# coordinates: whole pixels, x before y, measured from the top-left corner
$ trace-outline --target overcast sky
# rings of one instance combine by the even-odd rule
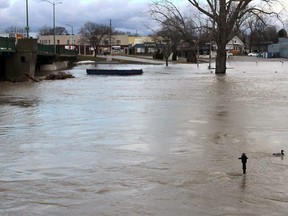
[[[110,18],[112,22],[112,27],[122,31],[129,31],[132,33],[136,33],[144,35],[150,33],[148,26],[152,29],[154,25],[149,18],[146,12],[149,4],[152,0],[55,0],[56,3],[63,2],[55,5],[56,16],[56,26],[61,26],[66,28],[71,33],[72,28],[65,24],[73,25],[74,33],[78,33],[79,29],[88,21],[94,22],[98,24],[105,24],[109,26]],[[18,26],[22,28],[26,27],[26,0],[0,0],[0,32],[3,32],[11,26]],[[45,26],[53,27],[53,5],[47,2],[40,0],[28,0],[29,16],[29,20],[30,32],[38,32],[41,27]],[[50,0],[50,2],[54,2],[54,0]]]
[[[112,22],[112,27],[118,30],[126,32],[137,33],[141,35],[146,35],[153,32],[148,28],[157,29],[157,24],[150,20],[147,14],[148,6],[153,0],[48,0],[51,2],[62,3],[60,4],[56,4],[56,26],[64,27],[71,33],[72,28],[66,25],[73,25],[74,33],[77,34],[80,28],[88,21],[96,23],[109,25],[110,18]],[[0,0],[0,33],[12,26],[17,26],[23,29],[26,25],[26,0]],[[53,4],[40,0],[28,0],[30,32],[34,32],[38,33],[40,28],[44,26],[53,27]],[[187,6],[187,0],[172,0],[177,6],[184,4]],[[282,0],[287,4],[288,0]]]

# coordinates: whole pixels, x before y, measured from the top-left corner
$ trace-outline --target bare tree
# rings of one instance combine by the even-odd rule
[[[161,32],[157,32],[157,34],[154,38],[154,43],[156,44],[156,48],[157,52],[160,52],[163,56],[165,60],[166,64],[167,67],[168,65],[168,63],[169,57],[173,51],[173,42],[169,36],[167,36],[166,32],[160,31]]]
[[[39,29],[39,35],[53,35],[53,31],[54,32],[52,27],[50,27],[46,25],[42,27]]]
[[[243,21],[243,17],[248,14],[258,15],[262,13],[271,14],[269,15],[275,14],[272,6],[282,6],[283,1],[279,0],[265,0],[261,1],[255,0],[205,0],[201,1],[197,0],[188,0],[192,6],[211,19],[215,26],[214,33],[214,38],[218,48],[217,50],[216,65],[216,74],[226,74],[226,44],[230,41],[233,36],[233,32],[238,29]]]
[[[278,42],[277,27],[274,25],[275,21],[270,16],[263,14],[262,15],[256,16],[250,16],[246,18],[241,29],[247,33],[247,39],[249,52],[256,51],[256,52],[261,51],[267,51],[267,47],[269,44],[276,43]]]
[[[181,35],[176,28],[172,25],[170,25],[170,20],[167,20],[162,23],[162,27],[155,35],[154,41],[156,44],[158,49],[160,49],[166,62],[166,66],[168,66],[168,60],[171,54],[172,54],[172,60],[176,60],[177,58],[177,48],[181,41]]]
[[[21,33],[19,34],[24,34],[24,29],[18,26],[13,25],[11,26],[6,28],[5,31],[7,33],[9,33],[9,37],[14,37],[17,35],[15,34]]]
[[[79,32],[81,36],[83,42],[89,43],[91,45],[95,52],[94,51],[94,55],[96,58],[98,48],[101,43],[105,43],[103,42],[108,38],[111,33],[111,30],[109,26],[103,25],[98,24],[90,22],[86,22],[82,28],[81,26],[80,32]]]
[[[54,35],[54,29],[51,27],[44,25],[46,26],[41,27],[39,30],[39,35]],[[64,35],[68,34],[68,32],[65,27],[55,27],[56,32],[55,30],[56,35]]]
[[[256,51],[255,49],[255,45],[257,47],[257,51],[261,49],[260,48],[259,46],[263,40],[264,33],[263,33],[266,26],[265,21],[266,23],[266,17],[260,16],[256,17],[252,16],[248,16],[245,20],[243,27],[246,29],[243,31],[247,31],[248,33],[248,46],[249,52]]]
[[[194,17],[185,16],[183,12],[171,1],[167,0],[154,0],[150,5],[149,9],[149,13],[152,18],[153,19],[161,24],[162,29],[161,30],[161,36],[167,39],[170,38],[169,42],[174,41],[176,37],[181,40],[182,44],[187,44],[190,49],[187,55],[187,62],[197,62],[196,56],[197,50],[203,29],[204,24],[207,21],[202,22],[200,16],[192,16]]]

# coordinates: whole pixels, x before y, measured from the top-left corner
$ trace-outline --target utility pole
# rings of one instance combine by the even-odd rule
[[[54,46],[54,53],[56,56],[56,33],[55,18],[55,5],[58,4],[62,4],[62,2],[52,2],[48,0],[41,0],[49,3],[52,5],[53,5],[53,26],[54,32],[53,36]]]
[[[29,38],[29,26],[28,11],[28,0],[26,0],[26,28],[25,26],[26,33],[26,37]]]
[[[110,34],[109,32],[110,39],[109,37],[110,43],[110,56],[112,53],[112,22],[110,18]]]

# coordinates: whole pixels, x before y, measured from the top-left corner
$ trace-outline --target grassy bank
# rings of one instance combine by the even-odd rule
[[[103,58],[96,57],[92,56],[82,55],[78,55],[77,57],[77,61],[89,61],[87,60],[96,61],[103,61]]]

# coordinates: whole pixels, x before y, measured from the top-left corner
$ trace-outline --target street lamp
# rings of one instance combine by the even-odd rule
[[[26,24],[25,31],[26,29],[27,38],[29,38],[29,28],[28,13],[28,0],[26,0]]]
[[[71,43],[73,47],[74,44],[74,40],[73,36],[74,38],[73,33],[73,26],[69,24],[64,24],[66,25],[70,27],[71,27],[72,30],[71,35]]]
[[[54,54],[56,54],[56,40],[55,36],[56,38],[56,34],[55,19],[55,5],[58,4],[62,4],[62,2],[52,2],[48,0],[42,0],[42,2],[47,2],[53,5],[53,22],[54,36],[53,34],[54,38],[53,36],[54,46]]]

